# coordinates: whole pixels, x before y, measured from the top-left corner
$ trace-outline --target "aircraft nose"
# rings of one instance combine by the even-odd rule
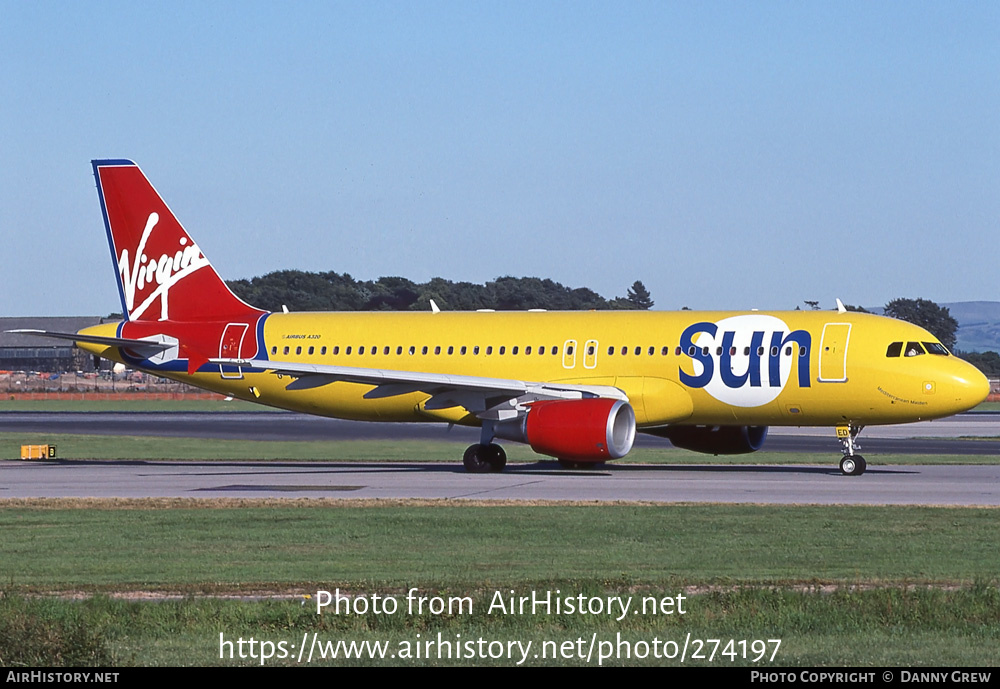
[[[951,375],[950,386],[954,392],[957,411],[964,411],[972,408],[985,401],[990,392],[990,384],[985,375],[974,366],[967,362],[956,359],[956,363],[962,364]]]

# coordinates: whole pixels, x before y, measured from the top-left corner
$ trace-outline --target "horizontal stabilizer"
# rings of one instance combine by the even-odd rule
[[[87,335],[79,333],[69,333],[49,331],[34,329],[18,329],[5,331],[14,334],[22,334],[96,344],[117,347],[122,347],[150,351],[164,351],[175,345],[174,344],[142,339],[133,339]]]

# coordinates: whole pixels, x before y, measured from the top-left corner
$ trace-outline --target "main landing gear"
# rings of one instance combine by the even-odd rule
[[[845,454],[840,463],[840,468],[843,474],[849,476],[859,476],[863,474],[867,468],[867,464],[863,456],[856,454],[856,450],[860,449],[860,445],[855,441],[864,426],[848,425],[848,426],[837,426],[837,435],[844,449]]]
[[[506,454],[502,447],[493,443],[487,444],[473,444],[464,452],[463,463],[466,471],[470,473],[500,473],[506,465]]]
[[[497,473],[502,472],[506,465],[507,459],[506,454],[502,447],[492,442],[495,436],[494,429],[494,421],[484,419],[481,430],[480,443],[469,446],[463,455],[463,465],[468,473]]]

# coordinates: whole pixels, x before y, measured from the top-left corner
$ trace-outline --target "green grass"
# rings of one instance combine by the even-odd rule
[[[219,636],[300,644],[303,634],[315,634],[323,641],[387,641],[394,650],[420,639],[530,640],[537,651],[545,641],[613,642],[698,639],[782,639],[774,665],[847,666],[996,665],[1000,660],[1000,605],[994,556],[1000,543],[995,510],[955,508],[587,505],[561,506],[410,504],[367,506],[319,501],[249,507],[198,508],[182,501],[144,501],[133,509],[65,508],[60,501],[40,501],[37,505],[0,508],[0,577],[7,591],[0,599],[0,664],[254,665],[260,660],[219,658]],[[618,621],[605,615],[486,613],[497,592],[506,597],[512,589],[517,596],[559,591],[559,596],[631,596],[636,607],[643,598],[684,597],[685,615],[631,614]],[[390,595],[400,606],[394,615],[316,613],[314,604],[294,595],[338,588],[355,595]],[[405,594],[412,586],[425,596],[471,596],[472,615],[409,614]],[[184,598],[151,603],[107,598],[101,591],[178,591]],[[504,660],[329,661],[333,664],[515,664]],[[205,592],[288,593],[288,600],[232,600],[204,596]],[[675,659],[611,659],[607,664],[679,664]],[[84,591],[84,600],[38,597],[38,593]],[[582,659],[531,659],[528,664],[583,665]],[[712,665],[750,664],[720,656]],[[289,658],[268,664],[295,664]]]
[[[0,628],[0,665],[254,665],[260,661],[219,659],[219,635],[300,643],[305,632],[326,640],[384,641],[396,645],[434,637],[473,639],[565,642],[597,635],[597,641],[671,639],[782,639],[776,666],[991,666],[1000,663],[1000,612],[995,559],[1000,543],[994,510],[965,508],[672,505],[476,505],[388,503],[377,505],[315,500],[229,503],[172,501],[107,502],[0,502]],[[418,441],[285,442],[4,433],[0,435],[0,457],[18,457],[21,443],[55,443],[65,459],[209,460],[458,461],[466,443]],[[629,616],[621,622],[581,615],[503,616],[482,613],[494,591],[560,590],[563,594],[689,596],[686,616]],[[474,596],[477,613],[471,617],[422,615],[318,615],[299,600],[220,600],[207,593],[307,593],[339,586],[356,594],[379,592],[402,600],[410,586],[428,594]],[[636,449],[626,462],[836,464],[836,444],[828,454],[762,453],[720,458],[671,449]],[[264,409],[244,402],[108,402],[104,410]],[[870,455],[871,464],[994,463],[991,457]],[[113,599],[104,594],[123,592],[176,592],[185,598],[152,603]],[[331,661],[335,664],[514,664],[507,660]],[[40,410],[97,410],[94,402],[19,403]],[[506,446],[512,462],[545,461],[522,445]],[[581,659],[530,659],[529,664],[582,665]],[[678,664],[674,661],[630,658],[606,664]],[[83,601],[51,597],[69,592],[81,592]]]
[[[722,655],[728,641],[781,639],[781,644],[760,644],[766,655],[757,667],[804,666],[995,666],[1000,660],[1000,597],[995,586],[978,585],[958,590],[841,590],[829,593],[753,588],[740,588],[685,596],[685,615],[631,615],[620,621],[605,617],[549,614],[523,615],[488,614],[491,593],[475,594],[471,615],[407,614],[404,594],[397,597],[401,607],[394,615],[316,614],[315,608],[296,601],[175,600],[149,604],[98,597],[80,602],[7,596],[0,600],[0,654],[10,665],[293,665],[304,635],[324,641],[369,641],[387,643],[391,653],[421,640],[474,640],[531,642],[527,665],[588,665],[579,658],[538,658],[545,642],[569,643],[574,652],[594,638],[599,645],[589,665],[680,665],[679,660],[627,657],[599,660],[598,653],[620,649],[619,638],[641,647],[672,640],[680,648],[688,636],[694,640],[722,639],[716,659],[708,660],[712,645],[703,646],[706,660],[686,660],[685,665],[748,666],[752,661]],[[515,652],[517,660],[463,659],[313,660],[314,665],[514,665],[521,656]],[[238,656],[238,639],[284,643],[293,657],[269,660],[229,658],[229,651]],[[572,588],[573,594],[603,595],[608,589]],[[644,594],[617,591],[639,602]],[[233,645],[220,645],[220,635]]]
[[[0,437],[0,459],[19,459],[21,444],[56,444],[58,459],[244,461],[335,461],[460,462],[468,442],[415,440],[272,441],[134,436],[114,436],[1,432]],[[671,448],[636,448],[625,458],[611,464],[661,463],[672,464],[740,464],[744,465],[791,464],[836,465],[840,457],[835,440],[830,440],[830,452],[816,453],[762,452],[720,457]],[[865,453],[870,465],[955,464],[995,464],[998,458],[987,455],[914,455]],[[511,463],[531,463],[554,460],[535,453],[526,445],[506,442],[505,449]]]
[[[0,581],[18,590],[233,590],[341,585],[401,588],[418,581],[431,586],[526,585],[562,579],[589,581],[626,581],[641,585],[677,584],[904,583],[966,584],[995,576],[1000,533],[996,528],[997,511],[986,509],[894,507],[815,507],[696,505],[504,505],[396,504],[374,507],[322,500],[258,507],[203,509],[169,501],[170,509],[46,509],[10,506],[0,510]]]

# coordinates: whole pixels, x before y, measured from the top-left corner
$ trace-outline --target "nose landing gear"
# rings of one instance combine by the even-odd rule
[[[856,454],[856,450],[860,449],[860,445],[855,441],[864,426],[848,425],[846,426],[838,426],[836,430],[838,438],[841,442],[845,453],[840,463],[840,468],[843,474],[849,476],[860,476],[866,471],[867,464],[863,456]]]

